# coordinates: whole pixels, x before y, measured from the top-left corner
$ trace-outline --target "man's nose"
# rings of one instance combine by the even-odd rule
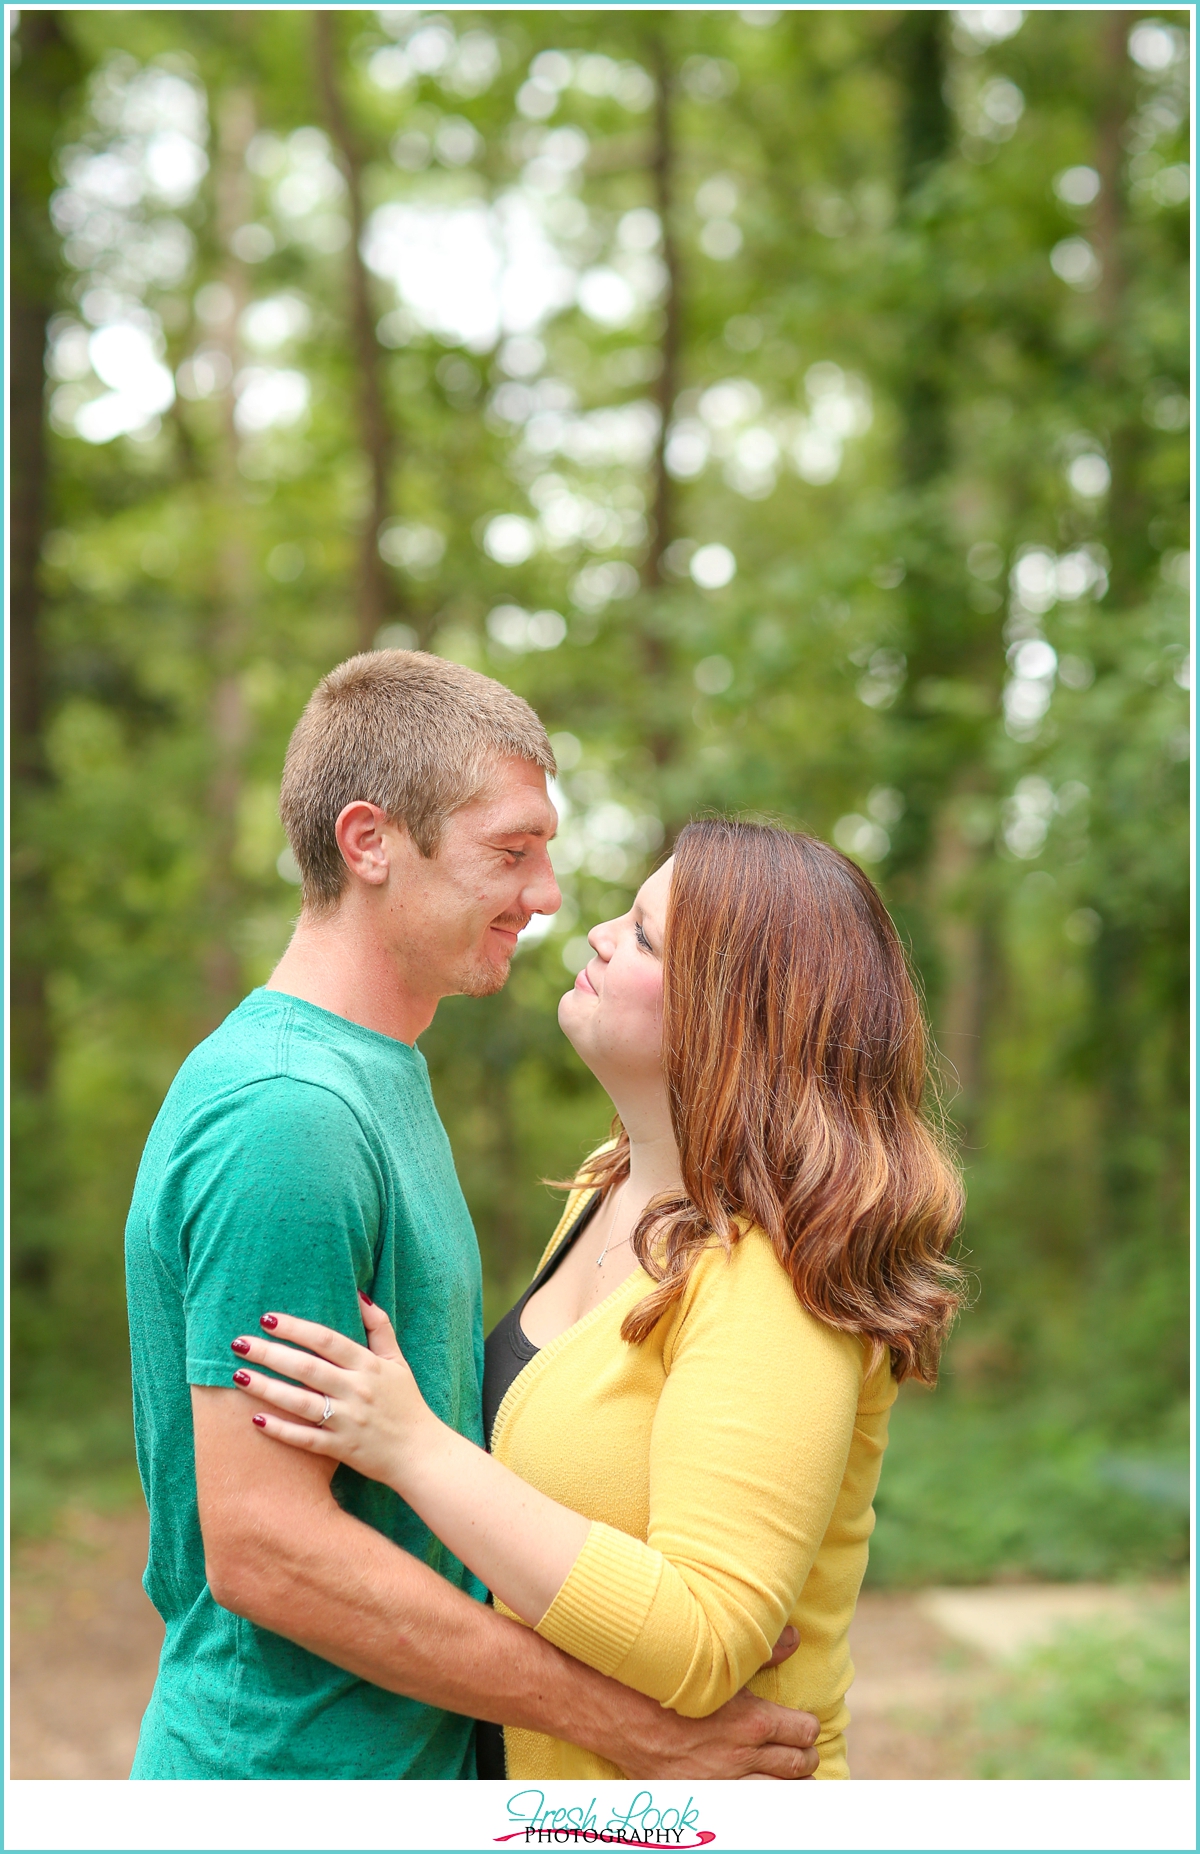
[[[531,912],[550,915],[557,912],[562,905],[562,895],[551,864],[548,852],[544,852],[538,867],[531,874],[531,879],[522,891],[521,901]]]

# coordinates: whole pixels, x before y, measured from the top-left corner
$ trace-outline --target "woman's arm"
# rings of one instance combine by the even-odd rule
[[[282,1314],[266,1314],[262,1324],[289,1345],[249,1336],[234,1341],[233,1349],[247,1360],[298,1380],[307,1390],[244,1370],[235,1372],[235,1384],[258,1403],[273,1406],[252,1419],[264,1434],[316,1455],[344,1462],[364,1475],[391,1486],[453,1552],[492,1589],[504,1606],[530,1624],[537,1624],[566,1579],[587,1538],[590,1522],[541,1494],[436,1417],[426,1405],[383,1311],[364,1302],[363,1316],[371,1347],[369,1351],[334,1331]],[[326,1425],[315,1428],[327,1395],[334,1411]],[[304,1421],[287,1421],[277,1410]]]
[[[772,1647],[792,1614],[826,1531],[844,1478],[861,1384],[862,1354],[858,1343],[823,1326],[803,1310],[764,1239],[750,1234],[726,1256],[716,1250],[699,1261],[667,1350],[668,1371],[651,1433],[650,1520],[647,1542],[581,1517],[544,1496],[435,1420],[424,1404],[382,1315],[370,1309],[372,1354],[339,1336],[278,1316],[278,1332],[352,1368],[348,1375],[308,1355],[246,1339],[246,1355],[329,1393],[336,1410],[325,1430],[261,1419],[277,1438],[341,1459],[394,1487],[509,1608],[574,1657],[690,1717],[712,1713],[772,1658]],[[242,1388],[311,1422],[321,1415],[321,1399],[260,1378]]]

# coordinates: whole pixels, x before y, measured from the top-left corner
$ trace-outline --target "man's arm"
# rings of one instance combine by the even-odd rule
[[[755,1776],[789,1779],[808,1777],[816,1768],[816,1719],[743,1693],[706,1719],[685,1719],[567,1657],[533,1633],[470,1598],[337,1505],[329,1490],[334,1464],[261,1437],[251,1424],[245,1400],[237,1391],[192,1386],[199,1511],[210,1591],[222,1606],[378,1686],[448,1711],[537,1731],[589,1748],[633,1778],[725,1779]]]

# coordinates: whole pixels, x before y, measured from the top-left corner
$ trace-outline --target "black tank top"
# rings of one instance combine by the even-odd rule
[[[482,1398],[484,1434],[489,1448],[496,1417],[507,1392],[524,1367],[536,1356],[540,1348],[527,1337],[521,1325],[521,1315],[527,1302],[551,1277],[574,1246],[598,1208],[602,1194],[596,1193],[590,1198],[548,1260],[515,1305],[502,1317],[486,1340]]]
[[[528,1300],[550,1278],[577,1241],[600,1205],[601,1193],[596,1193],[585,1205],[565,1236],[513,1308],[498,1322],[486,1339],[482,1402],[484,1434],[489,1448],[497,1413],[511,1385],[540,1349],[523,1332],[519,1318]],[[477,1721],[476,1738],[477,1779],[504,1781],[506,1776],[502,1727],[488,1721]]]

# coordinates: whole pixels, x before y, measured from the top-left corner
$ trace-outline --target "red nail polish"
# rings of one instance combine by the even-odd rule
[[[250,1384],[251,1378],[248,1372],[239,1369],[232,1374],[233,1382],[240,1386],[246,1386]]]
[[[272,1330],[276,1329],[278,1322],[277,1317],[271,1313],[266,1313],[260,1317],[260,1325],[267,1330]]]
[[[253,1424],[261,1429],[264,1428],[267,1420],[265,1416],[261,1414],[255,1414],[251,1419]]]
[[[231,1342],[231,1349],[236,1353],[243,1355],[247,1354],[250,1349],[250,1340],[244,1337],[240,1337]]]
[[[368,1306],[372,1306],[375,1304],[369,1295],[360,1289],[358,1290],[360,1299]]]

